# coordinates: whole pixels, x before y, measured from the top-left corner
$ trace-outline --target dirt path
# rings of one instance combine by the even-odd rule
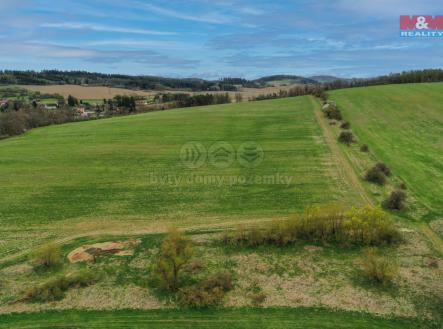
[[[433,231],[430,227],[428,223],[424,222],[417,222],[416,225],[419,230],[430,240],[436,250],[438,251],[440,255],[443,255],[443,241],[438,234]]]
[[[239,226],[247,226],[255,224],[288,219],[287,217],[272,217],[270,218],[263,218],[227,220],[225,219],[215,220],[211,223],[205,222],[190,225],[185,223],[179,223],[172,221],[166,221],[160,224],[157,222],[136,220],[132,222],[120,222],[112,221],[103,226],[101,222],[96,225],[88,218],[84,223],[71,224],[74,230],[65,232],[51,241],[61,246],[77,239],[88,237],[89,238],[104,236],[128,237],[152,234],[165,233],[172,226],[176,226],[180,229],[188,231],[212,230],[221,232]],[[0,265],[27,255],[32,251],[28,249],[8,254],[0,258]],[[57,232],[56,227],[51,231]],[[33,249],[36,249],[40,246],[36,245]]]
[[[354,170],[345,155],[341,150],[331,129],[327,121],[324,117],[320,109],[320,104],[311,96],[311,100],[314,104],[314,111],[317,121],[321,128],[326,142],[330,149],[337,164],[337,168],[339,172],[340,177],[345,181],[349,183],[352,188],[358,193],[363,200],[369,204],[373,205],[373,201],[369,197]]]
[[[334,134],[320,109],[320,104],[313,98],[310,99],[315,103],[315,115],[318,122],[323,131],[324,137],[333,154],[333,155],[337,162],[340,176],[348,182],[368,204],[375,204],[369,197],[350,163],[343,152],[341,151]],[[421,231],[429,240],[437,251],[443,256],[443,240],[429,227],[428,223],[421,221],[417,221],[416,224],[417,229]]]

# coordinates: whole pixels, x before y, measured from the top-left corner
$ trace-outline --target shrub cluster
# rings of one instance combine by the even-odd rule
[[[77,288],[86,287],[95,284],[98,280],[98,275],[90,270],[83,270],[71,274],[60,276],[53,278],[42,284],[31,288],[28,291],[25,299],[29,301],[40,302],[44,302],[60,300],[64,297],[65,292],[71,288]]]
[[[40,249],[36,251],[34,260],[36,268],[50,268],[55,267],[61,264],[62,260],[59,246],[53,243],[48,243],[40,248]]]
[[[371,167],[373,168],[368,169],[365,175],[365,179],[370,182],[375,183],[380,185],[384,185],[386,181],[386,177],[384,173],[382,171],[375,167]]]
[[[406,207],[404,203],[406,199],[406,193],[404,190],[398,189],[399,190],[392,191],[390,195],[384,200],[383,205],[385,208],[395,210],[402,210]]]
[[[368,249],[364,254],[362,258],[362,274],[365,279],[372,283],[379,285],[386,286],[392,284],[395,278],[396,274],[396,269],[390,260],[377,254],[376,250],[372,249]]]
[[[323,112],[326,118],[333,120],[337,120],[338,121],[342,120],[342,115],[340,111],[335,105],[328,103],[326,107],[323,110]]]
[[[386,181],[386,176],[390,176],[391,175],[391,171],[384,163],[380,162],[378,162],[378,163],[368,170],[365,175],[365,179],[370,182],[372,182],[380,185],[384,185]]]
[[[354,137],[352,133],[353,132],[347,131],[342,131],[339,136],[338,139],[338,141],[344,144],[349,145],[353,143],[354,141]]]
[[[223,300],[225,293],[233,288],[231,275],[227,272],[221,272],[209,277],[205,280],[200,282],[197,286],[181,289],[180,294],[182,302],[188,306],[197,308],[206,307],[217,305]]]
[[[368,206],[361,208],[353,208],[348,211],[336,206],[330,206],[325,208],[313,207],[309,208],[304,214],[289,220],[271,223],[263,226],[249,229],[242,228],[230,233],[224,234],[222,241],[225,245],[254,247],[261,245],[268,244],[282,246],[293,244],[298,241],[311,242],[334,243],[345,246],[372,246],[395,243],[400,240],[400,235],[393,222],[383,210],[377,207]]]
[[[347,121],[345,121],[341,123],[340,128],[345,129],[350,129],[350,125],[351,126],[349,122]]]
[[[383,162],[379,162],[375,165],[375,169],[376,168],[382,172],[383,172],[384,175],[389,176],[391,175],[391,171],[390,168],[387,167],[386,164],[382,163]]]

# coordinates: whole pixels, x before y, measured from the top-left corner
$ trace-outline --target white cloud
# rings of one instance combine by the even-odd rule
[[[117,46],[140,47],[153,47],[160,48],[181,49],[189,49],[192,45],[186,42],[169,41],[157,40],[143,40],[121,39],[111,39],[109,40],[99,40],[88,42],[87,45],[94,46]]]
[[[147,4],[138,2],[133,2],[138,6],[152,12],[156,13],[160,15],[171,17],[179,19],[192,21],[199,22],[218,24],[228,23],[232,21],[231,17],[217,13],[191,14],[186,14],[186,13],[173,10],[151,4]]]
[[[135,34],[154,35],[174,35],[177,33],[171,32],[157,31],[153,30],[143,29],[138,29],[121,27],[104,25],[87,23],[77,22],[67,22],[63,23],[45,23],[40,25],[40,27],[48,28],[67,29],[90,30],[104,32],[129,33]]]

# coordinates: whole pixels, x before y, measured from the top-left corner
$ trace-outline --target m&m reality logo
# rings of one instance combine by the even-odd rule
[[[400,37],[443,37],[443,15],[438,16],[426,15],[418,15],[414,16],[406,15],[402,15],[400,18]]]

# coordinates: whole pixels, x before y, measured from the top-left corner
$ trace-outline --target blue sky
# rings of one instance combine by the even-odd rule
[[[252,78],[273,74],[317,75],[324,74],[346,77],[365,77],[412,69],[443,67],[443,38],[415,39],[399,37],[399,15],[443,14],[443,1],[429,0],[295,0],[291,1],[189,0],[185,1],[107,0],[50,1],[46,0],[0,0],[0,69],[48,69],[81,70],[110,73],[158,75],[174,77],[197,77],[213,79],[228,76]]]

